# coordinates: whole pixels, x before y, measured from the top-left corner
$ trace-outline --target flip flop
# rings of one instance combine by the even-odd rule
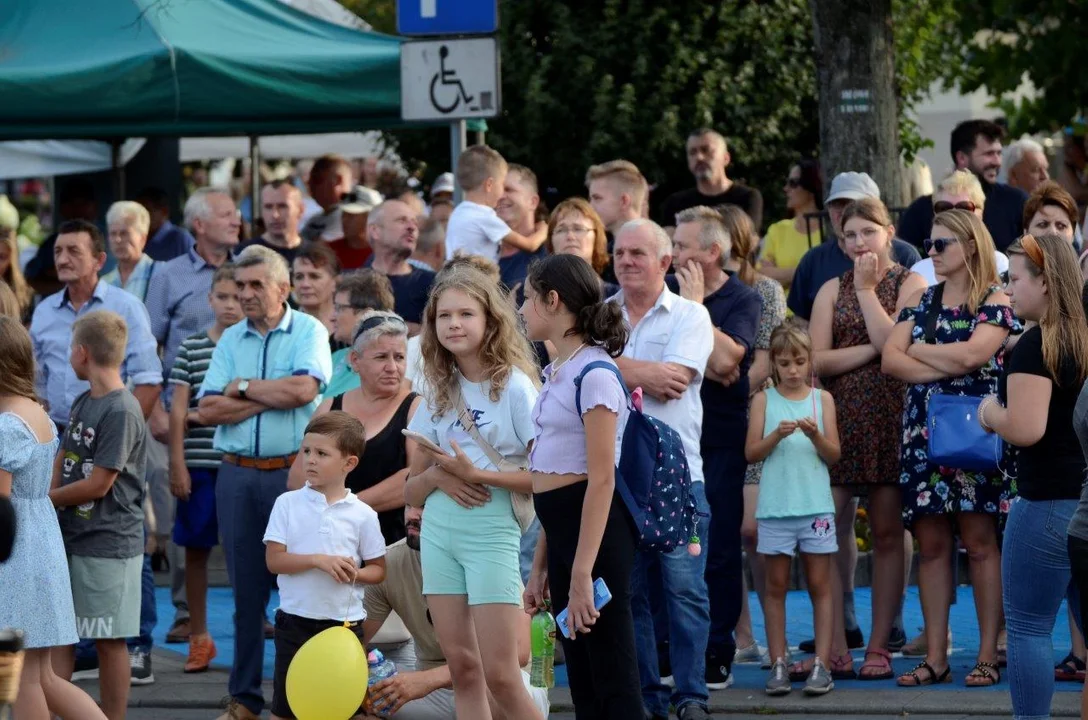
[[[1055,681],[1078,682],[1084,682],[1086,673],[1086,660],[1076,657],[1071,651],[1062,661],[1055,666]]]
[[[858,680],[869,681],[893,679],[894,675],[891,664],[891,654],[883,648],[876,648],[865,651],[865,661],[858,672],[857,677]],[[876,656],[876,660],[869,660],[870,656]]]

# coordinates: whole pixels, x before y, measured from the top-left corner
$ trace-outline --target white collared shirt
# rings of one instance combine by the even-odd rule
[[[307,485],[301,489],[284,493],[275,502],[263,541],[281,543],[292,554],[322,554],[351,557],[359,567],[363,561],[384,557],[386,547],[376,512],[347,489],[343,498],[330,505],[322,493]],[[300,573],[279,575],[280,609],[287,613],[310,619],[362,621],[366,618],[363,585],[338,582],[322,570],[312,569]]]
[[[930,257],[925,257],[910,267],[911,272],[921,275],[926,281],[929,287],[938,283],[938,279],[934,270],[933,259]],[[999,251],[995,250],[994,256],[997,274],[1000,275],[1008,270],[1009,266],[1009,260],[1007,256]]]
[[[663,401],[644,394],[643,411],[669,425],[681,436],[690,469],[693,483],[704,481],[700,451],[703,412],[700,391],[707,363],[713,348],[714,341],[713,328],[708,312],[702,304],[693,302],[674,294],[666,286],[653,306],[630,332],[630,336],[622,355],[635,360],[665,363],[675,363],[695,370],[695,376],[681,397],[675,400]],[[620,305],[625,321],[631,326],[622,290],[608,300]]]

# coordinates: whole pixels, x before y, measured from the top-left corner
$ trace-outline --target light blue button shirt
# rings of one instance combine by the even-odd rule
[[[139,298],[142,303],[146,301],[149,281],[155,264],[154,260],[147,254],[143,254],[134,267],[126,283],[122,284],[119,266],[101,276],[100,280],[116,287],[121,288]]]
[[[234,379],[271,380],[304,375],[313,376],[319,383],[318,394],[312,402],[290,410],[270,409],[237,424],[217,426],[213,443],[217,451],[251,457],[274,457],[288,455],[298,451],[306,426],[321,400],[321,395],[331,375],[332,366],[327,329],[318,319],[286,307],[284,316],[278,325],[262,337],[247,319],[225,330],[217,345],[198,397],[220,395]]]
[[[72,326],[77,318],[96,310],[108,310],[121,315],[128,327],[128,338],[124,362],[121,369],[123,378],[132,385],[162,385],[162,368],[157,352],[157,343],[151,333],[148,313],[140,299],[122,289],[114,287],[100,280],[96,286],[92,297],[77,311],[68,300],[67,288],[46,298],[35,308],[30,329],[34,352],[39,368],[36,385],[39,396],[48,403],[50,417],[57,423],[67,425],[72,404],[78,395],[89,389],[89,384],[77,378],[70,364]]]

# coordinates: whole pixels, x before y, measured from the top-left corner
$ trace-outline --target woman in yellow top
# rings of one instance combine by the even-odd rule
[[[791,169],[784,189],[787,207],[791,217],[772,224],[766,234],[760,259],[760,271],[765,275],[779,282],[787,291],[792,281],[795,270],[802,257],[810,248],[818,246],[821,241],[821,225],[818,220],[806,221],[806,215],[821,212],[823,208],[823,185],[820,166],[816,159],[803,159]]]

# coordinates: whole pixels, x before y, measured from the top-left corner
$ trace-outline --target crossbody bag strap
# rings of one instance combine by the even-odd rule
[[[456,395],[455,402],[458,408],[458,419],[463,427],[489,459],[499,470],[504,470],[513,465],[487,441],[479,430],[473,418],[470,410],[462,394],[459,381],[456,387]]]

